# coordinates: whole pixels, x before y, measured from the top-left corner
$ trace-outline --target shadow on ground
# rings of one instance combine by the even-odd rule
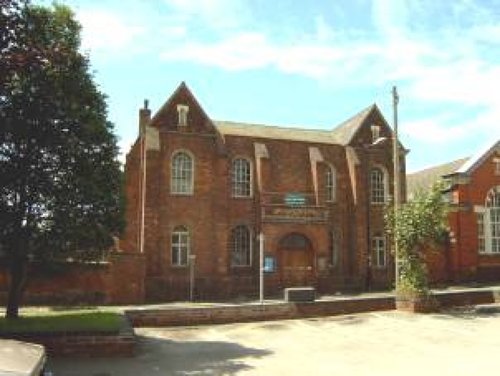
[[[244,347],[236,343],[220,341],[181,341],[141,335],[138,338],[138,350],[135,358],[106,358],[80,359],[58,358],[49,360],[49,368],[55,375],[78,376],[153,375],[235,375],[240,371],[254,368],[244,362],[246,358],[255,358],[271,355],[271,351],[260,349]]]

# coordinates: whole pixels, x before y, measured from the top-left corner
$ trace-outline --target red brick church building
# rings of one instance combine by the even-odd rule
[[[393,263],[384,233],[383,207],[392,194],[393,184],[392,131],[376,105],[370,106],[331,130],[316,130],[216,121],[209,117],[183,82],[153,117],[147,104],[140,111],[139,136],[126,158],[127,227],[119,246],[124,252],[142,254],[145,259],[145,300],[187,299],[191,291],[196,299],[207,299],[256,295],[259,287],[259,234],[263,235],[266,295],[278,293],[285,287],[304,285],[315,286],[320,293],[330,293],[347,289],[362,289],[390,286],[393,278]],[[401,152],[402,197],[405,197],[405,155]]]

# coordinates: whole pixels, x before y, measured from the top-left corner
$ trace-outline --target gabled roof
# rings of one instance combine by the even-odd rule
[[[376,110],[380,112],[375,104],[369,106],[334,128],[332,132],[340,144],[345,145],[350,143],[364,122],[371,113]]]
[[[221,134],[225,136],[229,135],[273,139],[297,141],[303,141],[315,143],[337,144],[339,143],[331,131],[323,130],[314,130],[302,128],[288,127],[273,126],[258,124],[243,123],[226,121],[214,121],[214,123]]]
[[[493,144],[493,145],[486,147],[482,149],[458,169],[454,172],[457,174],[464,174],[469,175],[487,159],[495,152],[500,154],[500,139]]]
[[[407,174],[407,189],[408,197],[410,198],[419,191],[424,190],[428,190],[434,183],[443,178],[443,176],[449,175],[454,173],[470,159],[468,158],[463,158],[455,161],[429,168],[413,173]]]

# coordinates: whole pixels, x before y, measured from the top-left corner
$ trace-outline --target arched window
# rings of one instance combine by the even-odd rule
[[[252,193],[251,187],[252,181],[251,167],[251,163],[246,159],[242,158],[238,158],[233,160],[232,167],[232,197],[250,197]]]
[[[191,156],[185,152],[181,151],[174,154],[172,158],[171,173],[171,193],[176,194],[184,194],[188,195],[193,193],[193,160]]]
[[[188,262],[188,256],[190,253],[190,235],[188,229],[184,226],[178,226],[173,229],[171,240],[171,261],[173,266],[186,266]]]
[[[386,267],[386,242],[385,237],[378,235],[372,236],[372,265],[377,268],[382,268]]]
[[[241,225],[234,228],[231,232],[230,247],[231,245],[231,266],[251,266],[251,250],[252,246],[251,235],[250,231],[247,226]]]
[[[489,191],[486,200],[484,211],[478,214],[478,238],[479,252],[484,253],[489,253],[500,254],[500,186],[498,186]]]
[[[386,181],[384,171],[378,167],[371,168],[370,177],[371,199],[371,203],[380,204],[385,202],[386,194]]]
[[[326,192],[326,200],[332,202],[336,201],[336,173],[335,169],[331,166],[327,165],[325,180]]]

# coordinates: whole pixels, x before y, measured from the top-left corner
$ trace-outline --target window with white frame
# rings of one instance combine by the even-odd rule
[[[193,158],[187,153],[182,151],[174,154],[172,158],[171,171],[171,193],[176,194],[180,194],[189,195],[193,193]]]
[[[252,181],[251,165],[250,161],[244,158],[237,158],[233,160],[232,167],[232,197],[250,197],[252,194],[252,187],[251,189]]]
[[[178,106],[177,104],[178,120],[178,126],[184,127],[187,126],[188,122],[188,118],[189,106],[181,104],[179,104]]]
[[[477,214],[478,224],[478,252],[485,254],[500,254],[500,186],[497,186],[489,191],[486,198],[486,203],[484,209],[478,210]]]
[[[373,167],[370,172],[370,179],[371,199],[371,203],[377,204],[381,204],[385,202],[386,194],[386,188],[385,175],[383,170],[378,167]]]
[[[327,201],[334,202],[336,199],[336,173],[335,169],[331,166],[328,165],[326,170],[326,174],[325,178],[326,182],[326,197]]]
[[[184,226],[178,226],[173,229],[171,240],[171,261],[173,266],[187,266],[188,261],[188,257],[191,252],[190,248],[191,244],[190,239],[190,235],[188,229]]]
[[[378,235],[372,237],[372,265],[377,268],[382,268],[386,267],[386,242],[385,237]]]
[[[252,244],[251,233],[247,226],[239,225],[232,230],[231,233],[230,245],[231,247],[231,266],[251,266],[251,252]]]

